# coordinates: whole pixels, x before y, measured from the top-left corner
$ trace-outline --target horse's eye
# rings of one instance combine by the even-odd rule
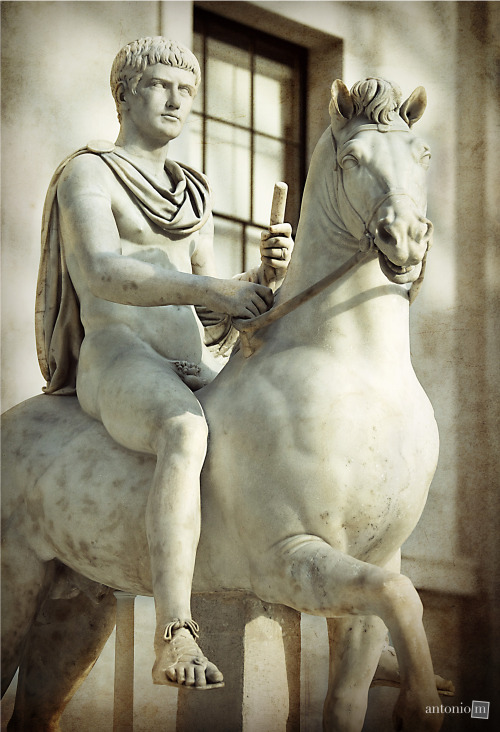
[[[358,159],[352,154],[346,154],[340,162],[341,167],[345,170],[347,170],[356,167],[359,163]]]

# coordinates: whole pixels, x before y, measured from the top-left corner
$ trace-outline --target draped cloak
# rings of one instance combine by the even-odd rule
[[[200,230],[210,217],[211,209],[209,183],[203,175],[184,165],[170,160],[165,160],[165,168],[172,183],[171,187],[163,186],[137,166],[135,162],[111,143],[99,141],[90,143],[67,157],[58,167],[49,186],[43,212],[41,254],[36,296],[35,321],[37,352],[40,368],[48,385],[43,389],[47,394],[72,395],[76,393],[76,377],[79,352],[85,334],[81,320],[79,300],[68,272],[60,230],[57,191],[61,176],[67,164],[77,156],[90,153],[100,156],[130,193],[145,215],[164,231],[174,238],[182,238]],[[227,335],[230,328],[230,319],[205,312],[206,324],[217,331],[217,338],[221,340]]]

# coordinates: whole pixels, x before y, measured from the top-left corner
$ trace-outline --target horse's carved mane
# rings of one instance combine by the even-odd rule
[[[389,124],[393,121],[397,114],[402,100],[402,94],[400,88],[395,84],[380,78],[368,78],[356,83],[351,90],[351,98],[354,104],[355,115],[365,114],[370,121],[376,124]]]

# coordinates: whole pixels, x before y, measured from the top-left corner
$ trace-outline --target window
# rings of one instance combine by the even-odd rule
[[[290,186],[285,217],[295,227],[298,220],[300,200],[305,178],[305,80],[307,56],[306,49],[196,8],[194,31],[194,50],[202,68],[202,86],[195,100],[191,118],[192,164],[206,173],[214,192],[215,247],[220,275],[229,276],[258,264],[260,231],[268,225],[274,183],[283,179]]]

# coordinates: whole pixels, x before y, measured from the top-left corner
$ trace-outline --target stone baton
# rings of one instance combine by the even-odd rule
[[[270,226],[280,224],[284,222],[284,218],[288,188],[287,184],[283,182],[275,182],[271,208],[270,219]],[[273,268],[269,266],[264,266],[265,281],[269,282],[274,278],[275,274]]]
[[[280,224],[284,222],[284,216],[287,196],[288,188],[287,184],[283,182],[275,183],[272,202],[270,218],[270,226]]]

